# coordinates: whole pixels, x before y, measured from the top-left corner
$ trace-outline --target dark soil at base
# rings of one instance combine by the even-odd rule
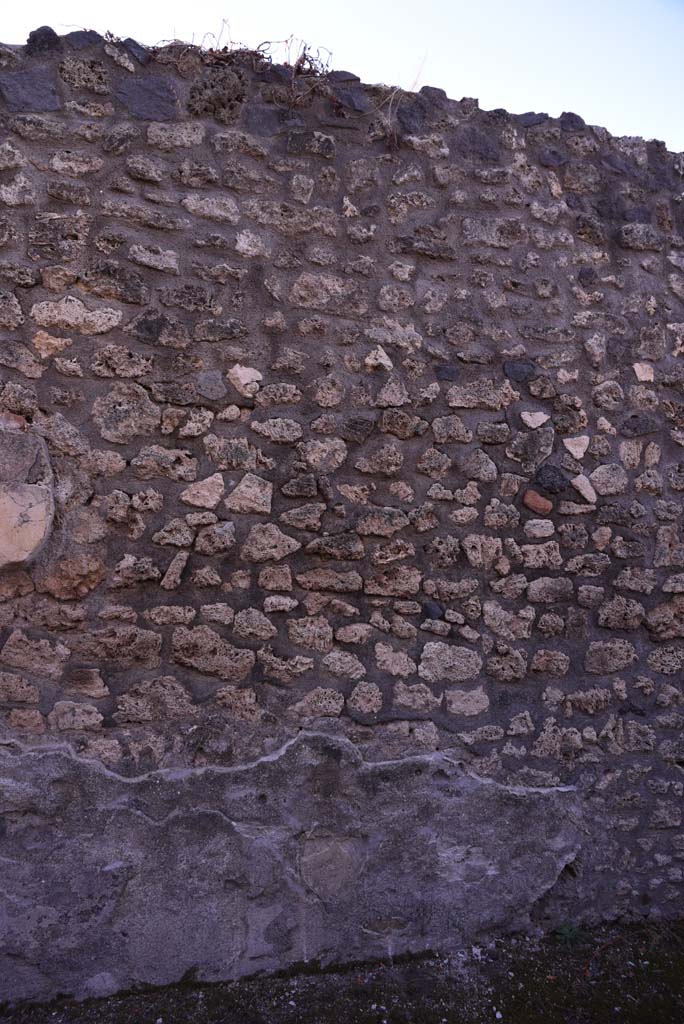
[[[587,933],[569,924],[540,943],[518,936],[481,948],[474,947],[450,957],[422,957],[321,971],[311,967],[283,975],[209,985],[190,982],[78,1003],[68,1000],[0,1008],[1,1024],[499,1024],[684,1024],[684,924],[601,928]]]

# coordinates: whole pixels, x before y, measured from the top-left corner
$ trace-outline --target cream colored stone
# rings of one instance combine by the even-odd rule
[[[181,493],[180,500],[186,504],[199,508],[214,509],[218,504],[224,492],[224,481],[221,473],[216,473],[211,476],[192,484]]]
[[[586,453],[590,442],[589,436],[585,435],[581,435],[571,438],[563,438],[563,443],[565,447],[572,456],[578,460],[582,459]]]
[[[260,371],[251,367],[247,367],[237,363],[227,372],[227,378],[240,395],[247,397],[254,397],[257,393],[259,389],[259,384],[263,377]]]
[[[597,494],[588,477],[583,474],[579,474],[570,481],[575,490],[590,504],[595,504],[597,500]]]
[[[51,488],[38,484],[14,483],[0,484],[0,567],[27,561],[38,552],[47,538],[51,528],[54,509]]]
[[[248,471],[224,501],[224,505],[228,511],[241,513],[269,514],[271,510],[273,487],[272,483]]]
[[[367,354],[364,360],[364,364],[367,369],[371,371],[381,369],[391,371],[394,364],[382,346],[379,345]]]
[[[651,364],[642,362],[640,363],[634,363],[633,368],[635,375],[640,382],[652,382],[654,379],[654,369]]]
[[[523,411],[521,414],[521,418],[524,424],[533,429],[540,427],[550,419],[548,414],[538,411]]]
[[[238,233],[236,239],[235,248],[238,253],[244,257],[249,258],[269,256],[271,251],[269,244],[263,237],[249,230],[245,230]]]

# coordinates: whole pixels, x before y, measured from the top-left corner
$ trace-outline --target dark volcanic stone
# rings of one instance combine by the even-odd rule
[[[28,56],[33,56],[62,48],[59,36],[50,26],[42,26],[29,34],[25,48],[25,51]]]
[[[375,426],[375,421],[373,418],[361,416],[352,416],[345,420],[340,429],[340,437],[347,442],[361,444],[369,437]]]
[[[78,30],[67,34],[63,39],[72,49],[81,50],[101,42],[103,37],[98,33],[92,30]]]
[[[539,369],[535,364],[529,361],[521,360],[509,360],[504,362],[503,367],[505,376],[509,379],[519,383],[531,381],[539,376]]]
[[[609,152],[602,157],[602,165],[616,173],[627,174],[631,171],[630,165],[621,157],[617,153]]]
[[[548,147],[540,151],[538,157],[539,162],[542,166],[551,168],[562,166],[568,162],[568,158],[555,148]]]
[[[133,39],[129,37],[123,41],[123,45],[126,50],[137,62],[143,66],[147,64],[152,58],[150,51]]]
[[[484,161],[495,163],[500,160],[500,147],[497,139],[490,134],[485,133],[473,125],[469,125],[458,130],[454,144],[455,151],[467,158],[478,158]]]
[[[197,392],[204,398],[216,401],[224,398],[227,393],[227,389],[220,372],[215,370],[204,370],[197,375],[195,383],[196,383]]]
[[[333,90],[333,94],[337,103],[351,110],[358,112],[369,112],[372,108],[372,103],[370,99],[362,88],[355,89],[346,87],[338,86]]]
[[[360,82],[360,78],[356,75],[350,72],[342,70],[335,70],[328,73],[327,77],[327,81],[332,84],[356,82]]]
[[[562,131],[575,133],[583,131],[586,126],[585,121],[577,114],[570,112],[562,112],[560,119],[560,126]]]
[[[332,158],[335,153],[335,141],[330,136],[312,131],[293,131],[288,134],[286,146],[288,154],[301,155],[309,153],[322,156],[326,158]]]
[[[10,112],[47,112],[61,109],[62,101],[57,88],[57,80],[50,70],[42,68],[32,68],[24,70],[0,74],[0,96]]]
[[[418,134],[422,132],[427,124],[430,116],[430,105],[423,96],[404,96],[397,110],[397,119],[402,129],[409,134]]]
[[[444,607],[436,601],[428,600],[422,604],[421,609],[424,616],[431,619],[439,619],[443,617],[444,613]]]
[[[425,85],[420,90],[420,94],[426,98],[435,105],[441,108],[445,107],[448,102],[448,97],[446,91],[440,88]]]
[[[534,479],[536,484],[548,493],[555,494],[563,493],[568,488],[568,480],[564,473],[557,467],[551,464],[544,464],[538,471]]]
[[[158,121],[166,121],[174,119],[176,115],[176,93],[171,79],[166,77],[148,77],[146,78],[127,78],[120,80],[114,90],[114,95],[128,110],[134,117],[145,120]]]
[[[525,113],[518,115],[518,121],[521,126],[527,128],[536,126],[545,122],[550,116],[546,113],[525,112]]]
[[[282,128],[283,112],[276,107],[252,102],[244,105],[242,113],[243,123],[245,130],[252,134],[266,136],[274,134]]]
[[[459,372],[457,367],[445,365],[438,365],[435,370],[435,373],[438,380],[449,381],[455,381],[459,379]]]
[[[661,427],[661,420],[655,415],[643,412],[636,412],[627,417],[620,426],[620,432],[622,436],[629,438],[641,436],[657,432]]]
[[[597,280],[597,273],[593,267],[583,266],[578,272],[578,282],[583,287],[587,287],[593,285]]]

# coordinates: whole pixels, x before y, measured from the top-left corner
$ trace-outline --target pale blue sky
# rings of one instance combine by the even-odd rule
[[[24,42],[29,30],[46,23],[62,33],[78,26],[132,36],[149,45],[171,37],[210,44],[212,34],[254,47],[264,40],[295,39],[289,51],[295,53],[301,40],[332,52],[331,66],[355,72],[366,81],[397,85],[408,89],[427,84],[444,88],[453,98],[478,97],[483,108],[504,107],[510,111],[542,110],[556,116],[569,109],[615,133],[662,139],[675,151],[684,150],[684,57],[684,0],[473,0],[256,0],[228,4],[213,0],[166,0],[162,3],[128,0],[101,6],[90,0],[32,0],[24,5],[8,4],[0,17],[0,40],[11,43]]]

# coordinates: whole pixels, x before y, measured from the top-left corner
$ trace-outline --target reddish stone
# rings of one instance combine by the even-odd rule
[[[523,504],[531,510],[540,515],[548,515],[553,511],[553,506],[552,502],[532,489],[528,489],[523,496]]]

